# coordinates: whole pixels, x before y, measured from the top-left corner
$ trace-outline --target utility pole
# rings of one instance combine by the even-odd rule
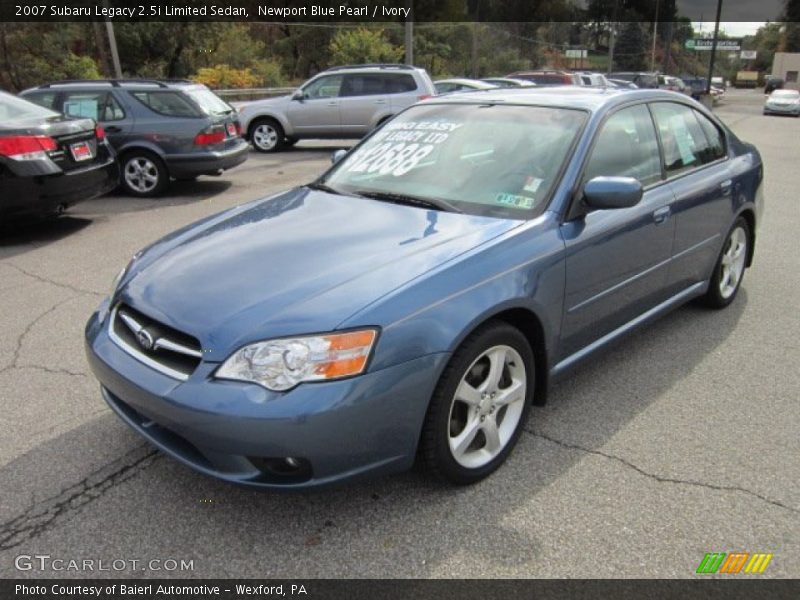
[[[112,60],[116,78],[122,78],[122,74],[113,23],[109,18],[105,22],[111,52]],[[104,6],[107,10],[109,9],[108,0],[103,1]]]
[[[653,38],[651,54],[651,58],[650,71],[653,72],[655,71],[655,58],[657,35],[658,31],[659,7],[659,0],[656,0],[655,16],[653,28]]]
[[[709,72],[707,82],[706,93],[711,94],[711,81],[713,74],[715,63],[718,37],[722,6],[722,0],[718,0],[717,5],[715,24],[712,42],[711,55],[710,59]]]
[[[619,0],[615,0],[612,23],[609,38],[608,64],[607,69],[607,74],[611,73],[613,69],[615,40],[616,30],[618,26],[618,21],[617,23],[618,16]]]
[[[408,10],[407,17],[405,23],[405,36],[404,40],[405,50],[405,63],[409,65],[414,65],[413,33],[413,17],[414,19],[413,10],[413,0],[406,0],[405,5]]]

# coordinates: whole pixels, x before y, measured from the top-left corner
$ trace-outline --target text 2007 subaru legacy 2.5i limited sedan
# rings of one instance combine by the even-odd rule
[[[457,484],[475,482],[496,470],[515,445],[531,405],[543,402],[548,383],[618,337],[695,297],[718,309],[733,301],[752,256],[762,204],[762,162],[756,148],[739,140],[709,112],[689,98],[669,92],[550,88],[475,92],[423,102],[398,115],[337,161],[317,182],[223,212],[171,234],[138,253],[116,280],[113,293],[89,320],[86,330],[88,355],[108,403],[127,424],[164,451],[201,472],[234,482],[269,488],[303,488],[407,469],[418,459],[434,473]]]

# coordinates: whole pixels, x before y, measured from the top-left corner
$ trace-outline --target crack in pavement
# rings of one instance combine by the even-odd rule
[[[534,437],[540,438],[564,448],[598,456],[615,461],[629,468],[650,479],[663,483],[672,483],[705,488],[720,491],[740,492],[777,507],[799,514],[800,510],[764,496],[758,493],[743,487],[713,484],[694,480],[687,480],[661,476],[644,470],[631,462],[618,456],[555,439],[544,434],[527,429],[522,430]]]
[[[118,485],[135,476],[155,462],[161,455],[147,443],[135,448],[122,457],[111,462],[90,474],[79,482],[64,489],[56,495],[31,506],[18,516],[0,525],[0,552],[11,549],[42,534],[57,524],[63,517],[80,509],[103,495]]]
[[[78,297],[76,294],[58,302],[33,319],[18,336],[15,342],[15,347],[11,363],[0,369],[0,374],[19,369],[36,369],[53,373],[61,373],[76,376],[88,377],[88,374],[71,371],[67,369],[54,369],[45,366],[32,364],[20,365],[18,363],[24,342],[25,338],[37,324],[60,307]]]
[[[10,262],[3,262],[2,265],[13,269],[24,275],[32,278],[38,281],[73,291],[79,294],[92,295],[104,297],[104,294],[95,291],[73,286],[69,284],[61,283],[56,281],[31,272]]]

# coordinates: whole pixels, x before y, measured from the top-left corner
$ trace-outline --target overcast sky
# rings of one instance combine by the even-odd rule
[[[779,20],[784,4],[783,0],[723,0],[721,22],[759,22]],[[717,0],[677,0],[678,13],[682,16],[687,16],[693,21],[713,22],[716,14]]]
[[[728,36],[737,37],[741,37],[754,34],[764,23],[763,21],[753,22],[740,22],[720,22],[720,30],[725,32]],[[693,22],[694,31],[710,37],[713,35],[714,21],[705,21],[703,22]]]

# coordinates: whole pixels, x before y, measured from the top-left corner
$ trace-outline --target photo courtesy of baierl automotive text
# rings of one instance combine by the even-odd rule
[[[259,600],[276,597],[352,598],[679,597],[683,600],[800,596],[800,413],[797,409],[800,272],[796,173],[800,149],[800,0],[745,0],[510,3],[475,0],[342,1],[184,0],[136,5],[120,0],[18,1],[0,4],[0,583],[0,599],[97,598]]]

